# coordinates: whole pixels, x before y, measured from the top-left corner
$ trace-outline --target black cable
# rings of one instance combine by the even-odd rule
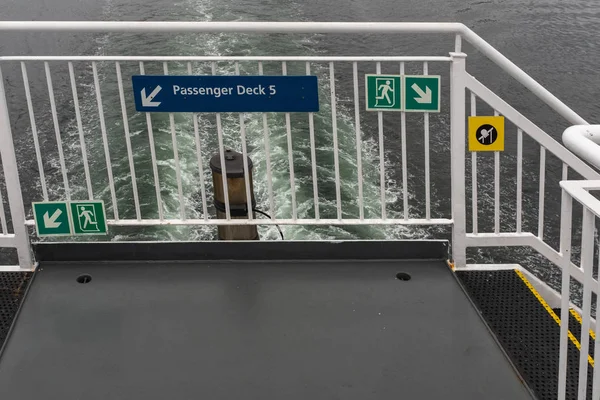
[[[268,214],[262,211],[255,208],[254,207],[253,211],[263,215],[269,218],[270,219],[272,219],[272,217]],[[280,225],[275,225],[279,232],[281,236],[281,239],[284,240],[284,235],[282,231],[279,226]]]

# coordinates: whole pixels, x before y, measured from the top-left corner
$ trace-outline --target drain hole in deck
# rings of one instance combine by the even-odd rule
[[[407,273],[400,272],[396,274],[396,278],[399,280],[404,281],[409,281],[411,278],[411,276]]]
[[[89,283],[92,279],[91,275],[87,274],[85,274],[78,276],[77,279],[76,279],[78,283],[85,284]]]

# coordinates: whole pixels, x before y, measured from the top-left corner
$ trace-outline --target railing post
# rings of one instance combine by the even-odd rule
[[[450,103],[451,125],[451,195],[453,226],[452,239],[452,258],[455,267],[466,267],[466,209],[465,176],[465,122],[466,118],[465,109],[465,75],[466,53],[451,52],[451,90]]]
[[[15,153],[6,97],[2,72],[0,68],[0,155],[4,172],[8,198],[15,238],[15,242],[18,254],[19,265],[22,270],[32,270],[34,266],[33,264],[28,233],[25,224],[25,215],[17,164]]]
[[[458,33],[455,37],[455,48],[454,52],[459,53],[463,52],[462,51],[462,36],[459,34]]]
[[[563,259],[562,266],[561,303],[561,317],[559,351],[558,395],[557,400],[564,400],[566,396],[567,366],[568,348],[568,334],[570,299],[570,277],[572,226],[572,197],[562,188],[561,203],[560,247],[560,252]]]

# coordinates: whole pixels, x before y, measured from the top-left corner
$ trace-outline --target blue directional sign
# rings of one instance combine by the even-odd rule
[[[318,82],[316,76],[199,76],[137,75],[132,78],[136,110],[143,112],[319,112],[318,91]]]

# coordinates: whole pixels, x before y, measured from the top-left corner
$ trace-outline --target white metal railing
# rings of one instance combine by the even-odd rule
[[[596,218],[600,217],[600,201],[589,192],[600,190],[600,180],[562,181],[561,230],[560,250],[562,269],[561,302],[561,325],[558,399],[564,399],[566,394],[568,347],[574,345],[579,349],[578,399],[586,399],[588,387],[588,364],[593,367],[600,354],[600,336],[595,336],[600,330],[600,320],[596,314],[600,307],[600,290],[597,267],[594,269],[594,256],[597,239],[596,232]],[[577,285],[582,288],[582,302],[580,319],[581,325],[581,333],[580,338],[573,337],[569,330],[569,314],[573,307],[571,302],[572,292],[572,285],[571,278],[575,280]],[[583,206],[583,215],[581,229],[580,265],[576,266],[572,265],[573,253],[573,245],[572,241],[573,229],[573,200]],[[600,395],[600,372],[594,367],[592,386],[592,398],[597,399]],[[590,336],[595,342],[594,353],[590,356]],[[592,304],[592,293],[596,294],[595,308]]]
[[[284,33],[402,33],[454,34],[456,46],[448,56],[235,56],[34,56],[0,56],[0,66],[17,65],[20,69],[40,183],[38,199],[105,198],[112,227],[250,225],[447,225],[452,227],[452,255],[456,268],[467,268],[467,247],[529,246],[563,270],[562,321],[568,320],[570,276],[583,284],[583,320],[580,369],[580,395],[586,386],[588,335],[591,319],[591,293],[599,290],[592,271],[594,219],[600,212],[600,203],[585,190],[600,190],[600,174],[468,73],[462,45],[463,38],[570,123],[583,126],[588,123],[466,26],[455,23],[299,23],[197,22],[0,22],[0,31],[125,32]],[[377,113],[374,132],[369,138],[362,129],[366,116],[361,105],[361,72],[367,64],[370,73],[382,73],[382,62],[393,66],[395,73],[403,74],[409,66],[417,65],[425,76],[435,66],[450,67],[450,116],[451,216],[432,208],[431,164],[431,155],[430,114],[424,113],[422,131],[424,142],[424,202],[412,201],[408,179],[414,166],[408,162],[406,113],[402,111],[393,126],[401,142],[398,192],[400,211],[389,208],[385,126],[382,112]],[[250,123],[244,114],[210,116],[169,114],[165,121],[149,113],[135,113],[127,88],[132,73],[242,75],[244,65],[250,65],[255,74],[315,74],[321,76],[322,113],[303,115],[298,119],[288,113],[278,117],[264,113]],[[262,150],[266,185],[261,202],[273,215],[273,219],[233,219],[226,199],[226,221],[210,217],[210,180],[205,167],[208,155],[218,150],[222,159],[233,138],[246,159],[249,137],[256,137]],[[8,233],[8,221],[0,204],[0,247],[16,247],[21,270],[33,268],[28,227],[33,224],[24,207],[3,79],[0,70],[0,150],[14,232]],[[504,116],[509,123],[506,135],[516,138],[516,156],[494,153],[492,158],[465,151],[467,102],[470,116],[487,107],[491,114]],[[44,130],[52,134],[57,144],[58,173],[51,176],[43,169],[47,150],[42,146],[41,123],[34,105],[28,68],[42,68],[52,120]],[[547,187],[557,188],[547,172],[550,157],[557,158],[562,166],[562,204],[560,249],[554,249],[543,232],[555,216],[545,213]],[[66,111],[57,105],[53,78],[63,72],[73,104],[73,133],[66,138],[59,117]],[[581,266],[574,264],[571,254],[572,197],[584,206]],[[524,222],[524,180],[534,173],[539,181],[535,227],[529,229]],[[341,178],[341,165],[347,161],[339,150],[346,145],[356,157],[352,185],[356,184],[355,198],[347,199]],[[320,138],[326,137],[333,153],[332,173],[323,181],[318,160]],[[72,146],[80,156],[78,173],[85,184],[73,188],[64,147]],[[508,176],[515,191],[515,212],[510,215],[502,212],[502,179]],[[560,399],[564,398],[566,378],[567,324],[561,324]],[[532,141],[539,158],[539,169],[525,172],[524,140]],[[338,99],[344,77],[348,79],[350,106],[342,108]],[[283,171],[290,198],[281,198],[275,173]],[[298,154],[295,137],[307,136],[307,154]],[[113,116],[119,122],[117,130],[106,115],[111,103],[119,104]],[[493,171],[491,184],[481,187],[480,170]],[[489,204],[494,210],[485,222],[480,219],[482,204]],[[105,171],[105,188],[95,185],[94,172]],[[122,201],[123,182],[130,183],[131,202]],[[138,169],[140,153],[151,166],[146,172]],[[598,398],[600,375],[594,370],[594,398]],[[309,198],[301,205],[297,188],[306,188]],[[566,182],[571,171],[588,181]],[[186,182],[184,168],[194,172],[195,183]],[[367,163],[362,158],[370,150],[377,162]],[[101,80],[108,75],[116,77],[116,87]],[[187,123],[186,136],[180,135],[178,121]],[[173,188],[173,195],[163,193],[165,179]],[[191,192],[199,192],[199,204],[190,203]],[[119,161],[125,173],[115,175],[113,168]],[[370,170],[375,184],[369,186],[364,177]],[[90,128],[100,141],[90,146]],[[507,229],[503,221],[515,217],[514,226]],[[159,150],[169,149],[169,157],[160,157]],[[467,160],[470,165],[470,182],[466,182]],[[251,204],[251,192],[246,191],[247,204]],[[124,149],[113,147],[118,138]],[[467,218],[471,218],[471,232],[467,231]],[[182,153],[182,148],[192,148],[194,152]],[[514,162],[514,172],[504,167]],[[243,163],[247,178],[250,165]],[[324,185],[331,190],[323,195]]]
[[[379,113],[379,134],[378,138],[381,211],[379,217],[366,217],[364,208],[362,168],[361,164],[363,139],[360,127],[361,109],[359,104],[358,65],[362,62],[375,62],[379,74],[382,62],[396,62],[401,73],[406,62],[420,62],[426,71],[428,63],[453,61],[451,57],[223,57],[198,56],[194,57],[123,57],[107,56],[85,57],[0,57],[0,61],[17,61],[21,63],[25,92],[38,165],[42,163],[43,152],[40,148],[38,134],[35,123],[36,118],[29,89],[26,61],[43,62],[49,95],[61,173],[61,184],[67,200],[72,197],[63,148],[63,141],[58,123],[59,113],[55,104],[51,69],[48,61],[68,62],[69,74],[72,91],[87,192],[89,199],[93,198],[92,180],[89,170],[80,111],[78,88],[74,74],[73,61],[89,62],[92,70],[94,91],[107,173],[110,196],[108,200],[113,216],[107,223],[113,226],[196,225],[242,225],[246,224],[281,225],[291,224],[312,225],[330,225],[395,224],[418,225],[452,224],[452,219],[448,217],[432,218],[429,198],[425,205],[426,218],[409,218],[407,180],[408,168],[407,161],[405,112],[401,112],[402,124],[401,132],[402,144],[403,197],[404,211],[400,218],[390,217],[386,210],[386,175],[382,113]],[[335,202],[337,211],[335,218],[321,218],[319,211],[319,187],[314,139],[314,115],[309,113],[308,118],[311,141],[311,168],[315,214],[314,218],[298,217],[296,198],[292,126],[289,113],[285,114],[285,133],[287,140],[287,154],[291,192],[291,218],[280,218],[275,215],[272,220],[260,220],[250,217],[246,220],[232,219],[226,198],[226,220],[212,218],[207,211],[206,175],[202,165],[207,161],[201,158],[203,148],[199,134],[198,115],[193,116],[198,171],[203,207],[201,218],[189,218],[183,190],[174,114],[169,113],[169,125],[177,185],[178,217],[165,217],[155,144],[155,131],[151,112],[145,115],[151,156],[158,217],[150,217],[141,211],[132,149],[130,139],[129,116],[132,104],[127,104],[124,93],[124,80],[122,67],[126,62],[139,64],[139,72],[144,74],[149,62],[161,62],[164,74],[169,74],[169,63],[184,62],[189,74],[192,70],[192,61],[199,63],[209,63],[212,75],[217,74],[216,61],[234,63],[235,74],[240,74],[239,63],[251,61],[258,63],[258,70],[261,75],[263,63],[275,61],[281,64],[281,72],[284,76],[290,60],[304,64],[308,75],[315,63],[327,63],[328,78],[331,100],[330,107],[335,176]],[[339,145],[337,135],[337,123],[335,66],[338,62],[352,64],[355,102],[358,197],[359,212],[356,218],[343,217],[344,210],[341,197],[339,163]],[[98,69],[98,62],[109,62],[114,63],[118,85],[118,97],[120,101],[132,192],[136,219],[124,218],[120,214],[115,185],[108,134]],[[225,150],[223,116],[216,113],[216,133],[218,140],[218,150],[222,156]],[[248,155],[244,114],[239,114],[239,120],[241,149],[244,155]],[[267,115],[263,113],[264,153],[269,156],[269,124]],[[266,163],[270,209],[274,210],[273,187],[269,159]],[[47,177],[39,167],[43,199],[49,201]],[[426,191],[429,192],[429,149],[426,149]],[[425,118],[425,132],[429,129],[429,118]],[[30,219],[25,223],[32,226],[34,221]],[[246,188],[250,188],[246,172]],[[224,178],[223,185],[227,189],[228,182]],[[249,204],[251,195],[248,190],[247,197]]]
[[[550,153],[562,160],[565,177],[569,167],[586,179],[600,179],[596,172],[466,72],[466,55],[462,51],[463,38],[572,124],[587,124],[584,120],[471,30],[458,23],[258,23],[236,22],[78,22],[25,21],[21,22],[0,22],[0,31],[123,32],[286,33],[402,33],[454,34],[454,51],[448,56],[367,56],[355,57],[333,56],[80,56],[0,56],[0,65],[16,64],[20,66],[40,180],[41,198],[45,201],[58,196],[64,199],[104,197],[109,209],[109,226],[136,227],[162,225],[207,226],[222,225],[452,225],[453,262],[459,267],[466,265],[466,247],[493,246],[531,246],[553,262],[560,264],[561,255],[543,240],[545,194],[540,190],[537,234],[524,231],[521,223],[523,168],[522,138],[527,135],[540,145],[540,188],[545,186],[545,156]],[[133,145],[132,120],[141,116],[134,112],[125,85],[131,75],[156,71],[161,74],[178,73],[241,74],[240,65],[251,64],[259,74],[265,73],[266,64],[278,63],[278,73],[285,75],[293,68],[307,74],[319,74],[324,90],[321,94],[332,99],[321,104],[330,117],[327,127],[333,152],[333,189],[327,197],[320,194],[322,183],[318,178],[316,116],[310,112],[301,123],[307,125],[310,153],[305,176],[294,169],[298,159],[294,146],[294,127],[290,114],[285,114],[276,127],[271,116],[264,114],[256,130],[262,130],[267,186],[264,203],[272,211],[287,207],[269,220],[250,218],[246,220],[232,219],[227,206],[225,221],[212,218],[208,209],[210,184],[203,164],[215,148],[223,155],[229,138],[223,133],[233,121],[238,124],[238,142],[244,155],[248,154],[247,140],[250,132],[243,113],[233,119],[221,114],[214,115],[214,124],[194,115],[181,117],[192,123],[189,130],[195,152],[193,166],[197,172],[198,184],[192,187],[200,192],[201,200],[198,210],[190,208],[188,186],[181,173],[183,160],[179,152],[182,138],[174,121],[181,116],[170,114],[167,121],[158,121],[150,112],[142,116],[144,123],[147,140],[143,148]],[[398,73],[403,73],[408,63],[421,65],[420,70],[426,75],[433,65],[450,65],[451,196],[452,215],[437,215],[431,206],[430,151],[430,116],[425,112],[423,119],[425,201],[421,204],[411,203],[408,181],[412,165],[407,162],[407,136],[406,113],[400,112],[399,136],[402,144],[400,159],[401,212],[388,210],[386,178],[384,121],[381,112],[377,116],[377,131],[371,147],[360,125],[366,117],[361,108],[360,72],[365,63],[375,63],[375,73],[381,72],[381,63],[395,63]],[[477,190],[477,172],[482,164],[475,153],[471,154],[472,232],[467,233],[465,163],[465,106],[467,97],[471,100],[471,115],[477,112],[477,101],[489,105],[497,115],[503,115],[514,124],[518,142],[516,182],[517,223],[515,231],[501,232],[500,192],[501,158],[499,153],[494,154],[494,229],[486,232],[478,219],[478,205],[483,194]],[[15,237],[5,238],[4,243],[18,247],[21,267],[27,269],[32,267],[27,228],[34,222],[25,215],[4,91],[0,95],[2,157],[11,208],[11,220],[15,222]],[[340,125],[342,118],[337,102],[338,68],[351,68],[351,78],[354,118],[350,118],[355,144],[357,197],[353,203],[344,202],[340,178]],[[33,104],[27,68],[43,68],[60,173],[51,178],[44,173],[43,161],[45,150],[40,144],[40,121]],[[80,153],[84,185],[78,189],[72,187],[63,150],[65,137],[58,117],[65,111],[56,105],[53,77],[62,71],[66,75],[73,103],[76,136],[67,139]],[[112,169],[116,150],[110,146],[117,136],[107,124],[105,98],[110,89],[115,103],[119,102],[120,134],[124,139],[126,175],[115,176]],[[277,197],[272,169],[288,168],[290,195],[284,204]],[[176,194],[167,199],[161,190],[161,168],[166,162],[172,169]],[[376,168],[378,175],[377,199],[367,198],[363,176],[366,168]],[[312,214],[298,208],[297,185],[309,186],[312,193]],[[84,108],[97,124],[93,131],[102,141],[93,149],[86,145],[89,120],[82,115]],[[273,166],[274,149],[271,142],[274,128],[282,128],[278,132],[286,154]],[[152,171],[144,174],[136,169],[136,155],[147,148]],[[131,204],[123,204],[119,191],[124,180],[130,181],[132,195]],[[92,174],[97,169],[106,170],[106,188],[95,188]],[[362,157],[369,145],[380,165],[364,165]],[[170,147],[173,156],[168,160],[158,159],[157,147]],[[102,77],[109,73],[117,79],[117,87],[103,86]],[[209,143],[200,135],[207,128],[217,136],[216,142]],[[89,159],[90,152],[102,155],[94,160]],[[414,216],[423,208],[424,218]]]
[[[472,174],[472,186],[473,231],[466,235],[466,247],[528,246],[532,248],[557,265],[561,264],[561,257],[559,251],[551,247],[544,240],[543,230],[546,223],[544,212],[545,196],[545,190],[546,154],[551,154],[558,158],[562,164],[562,179],[567,180],[569,168],[586,179],[600,179],[600,175],[582,160],[577,157],[537,126],[471,76],[466,76],[466,88],[472,93],[471,114],[475,116],[476,108],[476,100],[480,99],[494,109],[496,114],[504,115],[506,119],[514,124],[517,137],[516,200],[516,230],[507,232],[502,232],[499,225],[501,209],[499,199],[501,189],[499,185],[500,167],[500,154],[496,152],[494,156],[494,187],[493,191],[494,205],[494,227],[492,232],[482,232],[478,230],[477,168],[478,157],[476,152],[471,154]],[[523,138],[524,134],[534,140],[539,146],[540,151],[539,182],[537,233],[522,231],[523,189]],[[575,268],[574,273],[581,277],[580,272]]]

